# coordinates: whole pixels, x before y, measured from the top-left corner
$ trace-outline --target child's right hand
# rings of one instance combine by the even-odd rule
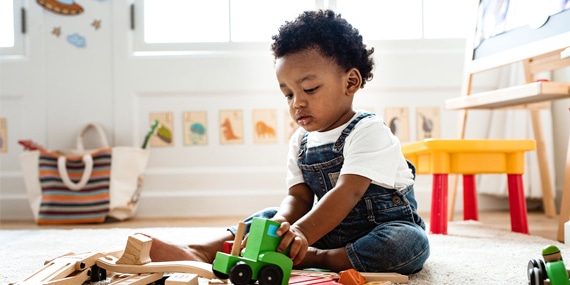
[[[282,239],[277,249],[278,252],[284,252],[289,246],[289,257],[293,260],[293,264],[296,265],[300,263],[304,258],[307,252],[308,248],[308,242],[304,234],[296,227],[288,222],[282,222],[280,226],[277,231],[277,234],[282,237]]]

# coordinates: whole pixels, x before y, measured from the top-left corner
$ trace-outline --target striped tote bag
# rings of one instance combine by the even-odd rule
[[[71,224],[100,223],[105,221],[109,218],[113,220],[123,220],[133,217],[136,211],[140,194],[142,190],[143,174],[149,158],[149,150],[138,147],[129,147],[123,146],[109,147],[104,132],[98,124],[87,124],[78,136],[77,150],[60,151],[56,152],[43,149],[22,152],[20,159],[27,194],[34,218],[38,224]],[[93,150],[84,150],[82,137],[89,128],[95,129],[99,135],[101,148]]]
[[[109,213],[110,205],[110,184],[112,148],[105,148],[95,151],[89,155],[63,156],[50,152],[40,152],[39,159],[39,180],[42,194],[37,219],[37,224],[70,223],[74,224],[85,223],[99,223],[104,221]]]

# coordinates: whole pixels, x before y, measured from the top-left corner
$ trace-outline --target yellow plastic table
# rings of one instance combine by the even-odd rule
[[[448,174],[459,174],[463,175],[464,207],[464,220],[478,220],[476,195],[474,175],[479,174],[505,173],[508,177],[508,192],[512,231],[529,234],[526,204],[522,175],[524,171],[524,156],[526,151],[535,150],[536,144],[534,140],[506,140],[484,139],[480,140],[464,139],[426,139],[401,146],[405,158],[415,165],[417,174],[433,174],[430,220],[430,232],[436,234],[447,234],[448,200]]]

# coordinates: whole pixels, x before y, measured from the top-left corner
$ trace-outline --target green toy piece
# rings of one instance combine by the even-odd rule
[[[280,253],[276,251],[278,245],[281,239],[276,233],[280,223],[271,220],[259,218],[253,218],[247,240],[246,247],[242,250],[241,255],[233,255],[222,252],[217,252],[212,268],[215,275],[221,279],[225,279],[229,278],[232,283],[236,285],[240,285],[251,284],[257,280],[260,285],[287,285],[290,277],[293,264],[291,259],[284,253]]]
[[[539,259],[531,259],[528,264],[528,276],[530,285],[541,285],[545,284],[545,280],[548,280],[550,285],[570,285],[569,275],[561,255],[560,249],[554,245],[545,246],[542,251],[543,261]]]
[[[159,122],[158,120],[154,120],[149,130],[146,135],[143,143],[142,146],[143,149],[146,149],[148,145],[150,138],[153,134],[155,134],[163,141],[167,143],[171,143],[172,141],[172,135],[170,130]]]

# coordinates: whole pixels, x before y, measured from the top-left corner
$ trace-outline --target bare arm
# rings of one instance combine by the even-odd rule
[[[311,210],[314,202],[314,195],[312,191],[307,184],[301,183],[293,186],[289,189],[289,193],[282,201],[278,211],[273,219],[280,222],[287,222],[293,224]]]
[[[348,174],[340,176],[335,187],[324,196],[314,208],[291,225],[285,222],[279,230],[283,237],[279,250],[284,249],[287,245],[291,245],[290,256],[297,265],[304,257],[307,251],[308,245],[312,244],[321,238],[341,223],[348,214],[362,197],[370,184],[371,180],[365,177],[357,175]]]

